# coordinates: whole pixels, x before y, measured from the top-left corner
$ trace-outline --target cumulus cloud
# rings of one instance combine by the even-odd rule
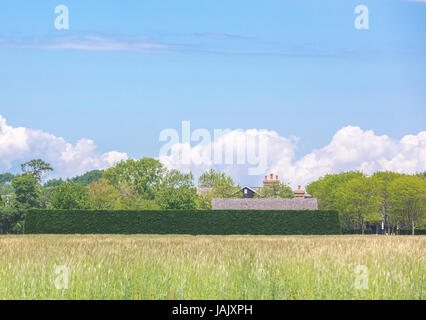
[[[224,171],[233,176],[235,180],[245,183],[259,185],[264,175],[271,172],[280,176],[281,180],[288,182],[291,186],[304,185],[326,174],[352,170],[359,170],[367,174],[380,170],[390,170],[405,173],[413,173],[426,171],[426,130],[414,135],[408,135],[399,140],[395,140],[385,135],[376,135],[372,130],[363,130],[359,127],[348,126],[339,130],[334,136],[329,144],[296,160],[295,153],[299,139],[295,137],[283,137],[274,131],[263,130],[231,131],[210,143],[199,144],[193,147],[188,143],[176,143],[171,146],[169,154],[160,156],[160,160],[167,166],[185,171],[193,171],[196,176],[211,167]],[[223,161],[219,163],[214,161],[215,155],[215,149],[218,145],[233,148],[233,163]],[[250,169],[261,166],[261,161],[267,161],[261,173],[250,176]],[[245,154],[239,158],[245,161],[239,161],[236,145],[245,150]],[[257,155],[250,160],[250,153]]]
[[[5,118],[0,115],[0,170],[3,171],[16,167],[17,164],[35,158],[40,158],[52,165],[55,170],[53,175],[66,178],[81,174],[87,171],[95,169],[103,169],[111,166],[120,161],[128,158],[127,154],[115,151],[113,151],[101,154],[96,151],[96,146],[93,140],[85,139],[81,139],[74,145],[64,140],[63,138],[38,130],[21,127],[13,127],[8,125]]]
[[[253,176],[261,176],[268,168],[270,162],[287,161],[289,164],[294,156],[295,145],[298,139],[294,137],[287,138],[279,136],[277,132],[273,131],[252,129],[244,131],[242,130],[225,130],[212,136],[206,129],[199,129],[194,131],[191,137],[193,141],[201,141],[197,145],[193,146],[188,142],[178,142],[174,143],[168,142],[170,146],[164,150],[160,151],[160,161],[168,167],[187,172],[191,171],[197,176],[212,167],[225,172],[237,179],[248,175]]]
[[[276,131],[252,129],[248,130],[225,130],[212,134],[204,129],[194,130],[184,142],[180,141],[178,133],[172,130],[165,135],[171,139],[162,139],[167,142],[160,153],[159,159],[165,166],[187,172],[192,171],[196,178],[211,167],[225,172],[241,184],[260,185],[264,175],[271,173],[279,175],[280,179],[295,187],[300,184],[305,186],[310,182],[326,174],[352,170],[359,170],[367,174],[380,170],[389,170],[404,173],[413,173],[426,171],[426,130],[413,135],[407,135],[398,140],[393,139],[386,135],[377,135],[371,130],[364,130],[359,127],[347,126],[337,131],[328,144],[297,159],[295,152],[300,139],[296,137],[282,137]],[[114,151],[98,153],[94,141],[82,138],[73,145],[60,137],[38,130],[21,127],[11,127],[0,114],[0,172],[19,167],[19,163],[35,158],[41,158],[50,163],[55,169],[54,176],[67,178],[95,169],[102,169],[112,166],[119,161],[128,159],[128,154]]]
[[[381,170],[389,170],[404,173],[414,173],[426,170],[426,131],[422,131],[416,135],[408,135],[399,140],[392,139],[386,135],[379,136],[370,130],[365,131],[358,127],[348,126],[338,131],[334,136],[329,144],[321,149],[315,150],[294,163],[290,169],[290,177],[293,183],[299,182],[305,184],[322,176],[328,173],[336,173],[349,170],[358,170],[368,174]],[[280,162],[271,169],[281,170]]]

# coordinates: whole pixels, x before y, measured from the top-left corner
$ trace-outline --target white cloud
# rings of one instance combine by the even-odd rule
[[[190,148],[189,145],[175,144],[171,150],[185,150],[184,154],[190,159],[199,159],[218,143],[234,145],[236,141],[247,141],[251,136],[262,140],[267,150],[267,169],[264,174],[272,173],[278,174],[280,178],[295,187],[299,184],[305,186],[310,182],[328,173],[336,173],[349,170],[359,170],[368,174],[381,170],[389,170],[406,173],[413,173],[426,171],[426,130],[414,135],[408,135],[399,140],[395,140],[385,135],[380,136],[369,130],[365,131],[358,127],[348,126],[338,131],[334,136],[329,144],[306,155],[297,160],[295,155],[298,139],[294,137],[287,138],[280,136],[275,131],[261,130],[232,131],[222,137],[211,144],[197,146]],[[191,170],[197,176],[207,169],[213,167],[231,174],[235,180],[245,183],[260,185],[263,175],[252,177],[248,177],[248,169],[254,165],[249,163],[237,164],[235,156],[233,165],[226,164],[216,165],[212,163],[198,164],[181,164],[176,159],[176,154],[160,157],[160,159],[166,166],[187,171]]]
[[[94,141],[87,139],[81,139],[74,145],[66,141],[62,138],[39,130],[30,129],[22,127],[13,127],[8,125],[5,118],[0,115],[0,171],[5,171],[17,166],[17,164],[35,158],[40,158],[52,165],[55,170],[52,176],[58,176],[66,178],[81,174],[87,171],[95,169],[103,169],[112,166],[117,162],[128,158],[127,154],[115,151],[113,151],[102,154],[97,153]]]
[[[348,126],[338,131],[328,145],[318,150],[315,150],[294,163],[291,169],[291,179],[294,184],[298,182],[305,184],[327,173],[336,173],[349,170],[359,170],[367,174],[380,170],[388,170],[406,173],[414,173],[426,170],[426,131],[421,132],[417,135],[408,135],[397,141],[385,135],[380,136],[376,135],[370,130],[364,131],[358,127]],[[281,170],[280,165],[275,165],[272,169]]]
[[[407,135],[398,140],[393,139],[386,135],[376,135],[372,130],[363,130],[359,127],[348,126],[339,130],[332,138],[329,144],[298,159],[295,152],[299,139],[295,137],[283,137],[274,131],[253,129],[247,130],[235,130],[226,132],[211,143],[198,144],[192,147],[188,144],[180,143],[173,144],[171,154],[160,156],[160,161],[170,168],[175,168],[185,172],[192,171],[196,177],[211,167],[222,170],[243,184],[260,185],[264,175],[271,173],[278,174],[281,180],[288,182],[293,187],[306,184],[328,173],[336,173],[349,170],[359,170],[369,174],[379,170],[389,170],[406,173],[426,172],[426,130],[414,135]],[[55,170],[54,176],[71,177],[93,169],[101,169],[109,167],[121,160],[129,159],[127,154],[115,151],[104,153],[97,153],[94,141],[87,139],[81,139],[74,145],[61,138],[39,130],[9,126],[0,114],[0,172],[18,167],[19,163],[35,158],[41,158],[52,164]],[[249,169],[259,166],[265,160],[265,170],[259,175],[249,176]],[[232,162],[226,164],[226,146],[235,147],[231,154]],[[214,160],[215,151],[222,148],[221,164]],[[239,161],[237,148],[242,146],[244,151]],[[179,151],[183,156],[184,162],[178,159]],[[252,146],[249,141],[256,142]]]
[[[12,40],[8,38],[0,39],[0,45],[6,47],[38,49],[76,50],[87,51],[121,51],[144,52],[162,52],[174,48],[174,46],[166,44],[151,41],[146,37],[140,36],[136,37],[124,36],[118,36],[91,34],[86,34],[84,35],[73,35],[49,37],[14,37]]]
[[[250,129],[245,131],[241,130],[229,130],[229,132],[225,132],[210,143],[200,143],[192,147],[187,143],[176,143],[172,146],[169,155],[160,155],[159,160],[168,167],[176,169],[186,172],[192,171],[196,177],[212,167],[222,170],[236,179],[243,178],[242,180],[249,175],[249,170],[259,168],[261,176],[268,167],[270,162],[276,162],[280,160],[289,163],[294,157],[294,152],[298,138],[292,137],[288,138],[279,136],[277,132],[265,130]]]

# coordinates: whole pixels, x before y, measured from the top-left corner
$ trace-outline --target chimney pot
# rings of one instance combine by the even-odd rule
[[[300,184],[298,187],[299,191],[301,188]]]
[[[276,180],[278,180],[278,175],[276,175]]]
[[[271,180],[273,180],[273,173],[271,173],[270,176]]]

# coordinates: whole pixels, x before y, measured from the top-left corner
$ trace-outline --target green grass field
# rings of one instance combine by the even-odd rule
[[[28,236],[0,236],[0,299],[6,299],[425,299],[426,250],[426,236],[196,236],[126,235],[32,235]],[[66,272],[68,272],[68,289],[59,289],[66,286]]]

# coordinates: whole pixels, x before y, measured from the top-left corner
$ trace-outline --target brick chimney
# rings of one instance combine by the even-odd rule
[[[305,192],[302,188],[301,190],[301,186],[299,185],[297,190],[294,190],[294,198],[304,198],[305,196]]]
[[[264,187],[269,185],[279,183],[278,175],[275,175],[275,180],[274,178],[274,174],[272,173],[271,172],[268,179],[268,175],[266,175],[264,181],[263,180],[263,185]]]

